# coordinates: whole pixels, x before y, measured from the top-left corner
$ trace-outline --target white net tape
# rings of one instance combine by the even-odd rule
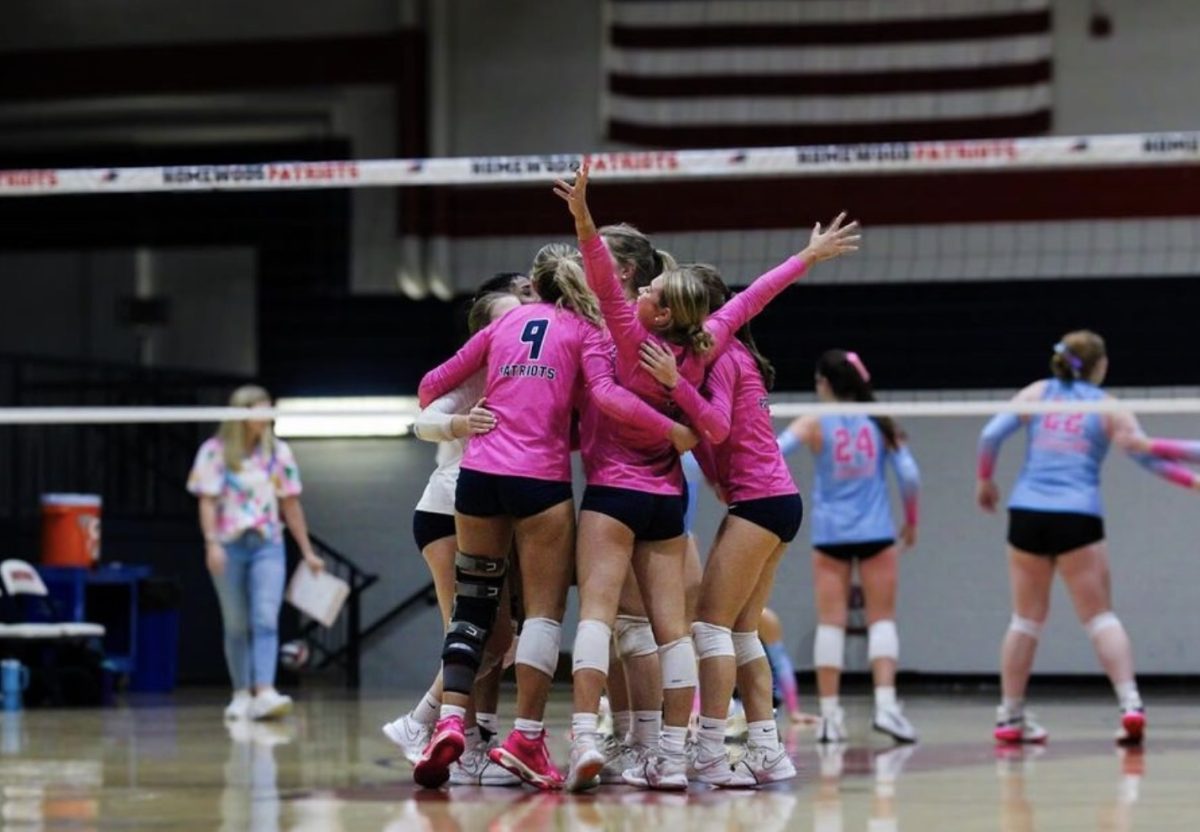
[[[338,417],[346,419],[397,419],[411,422],[419,412],[415,403],[406,406],[339,408],[302,407],[292,408],[173,407],[34,407],[0,408],[0,425],[138,424],[219,422],[223,421]],[[1061,413],[1100,413],[1131,412],[1146,415],[1200,413],[1200,397],[1139,398],[1086,401],[1056,401],[1016,402],[1009,400],[949,401],[880,401],[869,403],[818,403],[788,402],[772,404],[772,415],[777,418],[793,418],[806,415],[857,414],[903,417],[989,416],[1001,413],[1032,414]]]
[[[663,179],[694,179],[720,176],[739,177],[951,172],[966,170],[1010,170],[1048,168],[1094,168],[1137,165],[1167,165],[1200,161],[1200,132],[1058,137],[711,150],[648,151],[485,157],[365,160],[77,169],[0,170],[0,197],[77,194],[451,185],[474,185],[548,182],[571,172],[585,157],[591,161],[595,178],[610,180]]]

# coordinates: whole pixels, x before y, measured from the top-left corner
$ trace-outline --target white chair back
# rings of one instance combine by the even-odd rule
[[[37,571],[27,562],[15,559],[10,559],[0,563],[0,583],[3,587],[4,592],[10,595],[30,595],[46,597],[48,593],[46,586]]]

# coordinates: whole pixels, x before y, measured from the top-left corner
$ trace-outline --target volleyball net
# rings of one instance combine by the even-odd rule
[[[732,285],[743,284],[805,245],[812,224],[846,208],[866,228],[860,253],[818,267],[765,313],[757,333],[764,352],[778,364],[783,394],[811,390],[811,368],[821,348],[855,347],[873,367],[885,403],[842,409],[910,417],[1051,411],[1061,406],[1008,403],[1018,385],[1043,373],[1051,344],[1066,329],[1089,326],[1112,338],[1116,384],[1133,400],[1093,407],[1176,414],[1200,411],[1186,366],[1184,282],[1200,273],[1200,212],[1192,196],[1200,182],[1200,133],[1172,133],[707,150],[622,151],[463,158],[286,161],[0,171],[0,215],[8,221],[0,265],[31,283],[44,282],[45,303],[75,291],[94,307],[74,348],[80,354],[98,342],[102,352],[146,364],[201,363],[209,356],[242,374],[284,379],[285,400],[271,416],[311,425],[332,417],[354,417],[367,435],[403,435],[415,414],[415,378],[451,352],[461,338],[446,305],[405,303],[418,298],[462,299],[492,272],[524,270],[542,243],[572,238],[573,223],[549,187],[588,159],[593,170],[592,206],[599,223],[632,222],[681,261],[714,263]],[[246,416],[185,394],[99,401],[59,381],[54,393],[1,402],[0,425],[215,421]],[[270,345],[255,363],[254,343],[232,362],[219,339],[200,322],[229,319]],[[369,359],[381,366],[393,358],[408,370],[354,389],[354,364]],[[800,395],[780,395],[773,411],[781,418],[827,411]],[[30,339],[50,351],[61,355],[65,345],[39,331]],[[340,378],[349,369],[343,384],[312,383],[311,373]],[[303,340],[294,333],[319,324],[323,335]],[[170,259],[182,247],[192,255],[185,262]]]

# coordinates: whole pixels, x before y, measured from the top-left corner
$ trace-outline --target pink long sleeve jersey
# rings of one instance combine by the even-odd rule
[[[723,500],[730,505],[745,501],[799,493],[779,448],[770,414],[767,390],[752,353],[736,338],[710,369],[703,390],[712,409],[726,415],[729,437],[719,445],[703,439],[693,452],[706,477],[715,484]]]
[[[682,494],[683,477],[677,451],[660,429],[648,430],[643,426],[610,417],[589,395],[581,404],[580,434],[582,458],[587,484],[615,487],[656,494]],[[605,371],[615,381],[616,347],[605,333],[605,351],[608,361],[602,368],[597,361],[599,371]]]
[[[456,355],[424,376],[418,390],[422,407],[466,381],[478,368],[487,367],[486,407],[497,415],[496,429],[470,439],[461,467],[487,473],[562,482],[570,480],[570,414],[586,394],[611,417],[666,438],[672,421],[617,385],[604,365],[611,361],[602,330],[573,312],[548,303],[534,303],[515,308],[472,337]]]
[[[699,388],[707,368],[728,346],[737,330],[759,313],[771,300],[805,272],[806,264],[793,256],[757,279],[708,318],[703,326],[714,338],[714,347],[702,355],[695,354],[691,349],[668,342],[645,328],[637,318],[636,307],[628,303],[616,274],[613,260],[602,238],[598,235],[580,243],[588,284],[599,298],[603,315],[617,348],[617,382],[664,412],[673,413],[675,409],[667,390],[640,366],[639,347],[648,337],[671,349],[675,355],[681,376]]]

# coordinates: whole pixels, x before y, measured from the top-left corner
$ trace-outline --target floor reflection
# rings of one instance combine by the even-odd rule
[[[287,722],[222,724],[218,707],[198,706],[0,713],[0,828],[94,830],[129,827],[310,832],[381,830],[385,832],[533,832],[643,830],[654,832],[772,832],[795,828],[826,832],[893,832],[923,830],[1029,832],[1033,830],[1196,830],[1195,781],[1200,775],[1200,730],[1189,702],[1155,710],[1163,734],[1151,736],[1147,751],[1113,748],[1107,703],[1063,703],[1054,716],[1061,727],[1050,746],[995,750],[973,709],[945,699],[925,702],[924,723],[934,726],[920,746],[893,747],[863,734],[848,746],[816,747],[810,730],[789,731],[784,739],[800,770],[800,778],[756,791],[723,791],[700,786],[680,795],[611,787],[586,795],[541,794],[528,789],[462,788],[430,792],[413,787],[410,766],[371,729],[390,713],[392,702],[315,701]],[[551,750],[558,760],[566,758],[566,745],[557,730]],[[563,700],[551,717],[564,725],[570,704]]]

